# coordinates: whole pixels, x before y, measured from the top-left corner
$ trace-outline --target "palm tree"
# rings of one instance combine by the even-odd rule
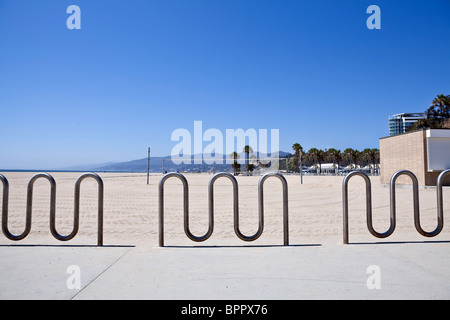
[[[248,145],[247,145],[243,148],[243,152],[245,152],[246,156],[245,162],[246,160],[246,168],[248,172],[249,170],[249,153],[253,153],[253,149]]]
[[[301,158],[301,153],[303,150],[302,146],[298,143],[294,143],[292,147],[295,152],[294,161],[294,171],[297,171],[299,167],[299,161]],[[300,169],[301,171],[301,168]]]
[[[350,148],[348,148],[344,150],[344,155],[347,157],[351,164],[353,163],[356,169],[358,159],[360,158],[361,152],[357,150]]]
[[[251,163],[250,162],[247,166],[247,171],[251,173],[252,173],[255,168],[255,165]]]
[[[366,157],[368,161],[372,164],[374,170],[376,168],[378,160],[380,156],[380,150],[376,149],[377,148],[371,149],[367,148],[362,152]]]
[[[442,128],[446,120],[450,118],[450,95],[446,96],[443,94],[439,94],[432,102],[430,107],[426,111],[429,121],[430,120],[432,128]]]
[[[439,94],[432,102],[430,107],[426,110],[427,118],[418,120],[412,125],[408,129],[408,131],[415,131],[421,129],[428,129],[426,128],[437,129],[444,128],[447,122],[450,118],[450,95],[446,96],[443,94]]]
[[[315,155],[317,160],[319,163],[319,173],[321,173],[321,165],[325,160],[327,156],[327,155],[326,151],[319,149],[316,153]]]
[[[306,165],[307,166],[311,166],[314,162],[313,156],[309,152],[302,152],[302,163]]]
[[[232,166],[234,170],[234,175],[237,175],[237,171],[238,172],[240,168],[240,164],[237,162],[237,158],[238,160],[240,156],[239,155],[237,152],[233,152],[230,154],[230,158],[234,159],[234,161],[232,165]]]
[[[314,156],[316,160],[319,164],[319,173],[321,173],[321,166],[322,162],[326,159],[327,153],[324,151],[320,149],[314,148],[312,148],[307,152]]]
[[[317,164],[317,160],[316,156],[315,156],[318,150],[317,148],[310,148],[308,151],[308,157],[311,162],[315,165]]]
[[[420,129],[424,129],[432,127],[431,126],[431,119],[418,119],[416,122],[407,129],[408,132],[415,131]]]
[[[329,148],[327,152],[335,167],[339,168],[340,163],[342,159],[342,154],[340,150],[333,148]]]

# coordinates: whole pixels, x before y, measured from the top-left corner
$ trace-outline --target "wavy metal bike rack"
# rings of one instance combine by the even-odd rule
[[[214,226],[214,222],[213,215],[210,211],[209,216],[209,227],[207,232],[205,235],[197,237],[192,234],[189,227],[189,190],[188,183],[186,179],[182,174],[176,173],[169,173],[164,175],[159,184],[159,242],[160,246],[164,246],[164,184],[168,179],[173,177],[177,178],[182,182],[183,186],[183,198],[184,226],[184,230],[189,239],[198,242],[204,241],[208,239],[212,234]]]
[[[96,173],[85,173],[78,178],[75,185],[74,204],[74,224],[72,232],[69,235],[65,236],[59,234],[56,229],[56,183],[54,179],[51,175],[44,173],[38,173],[31,178],[28,184],[27,191],[26,220],[24,233],[18,235],[14,235],[9,231],[8,224],[8,215],[9,183],[5,176],[0,174],[0,179],[3,185],[2,224],[2,231],[7,238],[14,241],[18,241],[27,237],[31,231],[32,221],[32,207],[34,183],[39,179],[43,178],[49,181],[50,185],[50,229],[51,233],[57,240],[66,241],[73,239],[77,234],[79,229],[80,191],[81,182],[87,178],[94,178],[98,184],[98,237],[97,242],[98,246],[103,246],[103,216],[104,188],[102,179]]]
[[[364,179],[366,186],[366,216],[368,231],[377,238],[386,238],[394,233],[396,226],[396,181],[401,175],[405,175],[411,178],[413,185],[413,201],[414,221],[416,230],[422,235],[426,237],[432,237],[436,236],[442,231],[444,223],[443,210],[443,185],[444,177],[448,174],[450,174],[450,169],[444,171],[438,176],[436,190],[437,188],[437,226],[435,230],[427,233],[421,226],[420,221],[419,196],[419,187],[417,178],[411,171],[405,170],[400,170],[393,174],[390,181],[390,228],[382,234],[374,230],[372,218],[372,202],[371,183],[369,178],[365,173],[357,171],[350,172],[343,180],[343,244],[349,244],[348,201],[348,184],[350,179],[355,176],[360,176]]]
[[[289,245],[288,224],[288,187],[287,182],[283,175],[276,173],[269,173],[265,175],[259,180],[258,187],[258,208],[259,224],[257,232],[253,235],[249,236],[243,235],[239,228],[239,212],[238,183],[235,177],[231,174],[222,172],[215,175],[211,178],[208,187],[208,204],[209,226],[207,233],[202,236],[195,236],[190,232],[189,225],[189,188],[187,180],[182,174],[176,173],[167,173],[161,180],[159,186],[159,246],[164,247],[164,184],[170,178],[174,177],[179,179],[183,185],[183,201],[184,223],[184,231],[188,238],[194,241],[199,242],[205,241],[212,235],[214,228],[214,184],[218,179],[223,177],[227,178],[232,182],[233,190],[234,231],[239,238],[244,241],[254,241],[262,235],[264,227],[264,192],[263,187],[266,180],[271,177],[276,177],[282,182],[283,192],[283,218],[284,246]]]

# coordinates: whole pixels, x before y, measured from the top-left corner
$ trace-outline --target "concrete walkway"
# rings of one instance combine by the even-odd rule
[[[144,245],[92,247],[88,246],[32,246],[26,245],[0,246],[0,299],[116,299],[259,300],[338,299],[450,299],[450,241],[430,242],[350,244],[352,245],[328,244],[291,246],[169,247],[161,248]],[[81,286],[76,288],[78,278]]]

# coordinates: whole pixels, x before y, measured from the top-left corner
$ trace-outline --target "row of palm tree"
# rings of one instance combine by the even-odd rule
[[[375,169],[379,164],[379,150],[375,148],[367,148],[362,151],[350,148],[345,149],[342,153],[339,149],[332,148],[323,150],[316,148],[312,148],[305,152],[303,150],[302,146],[298,143],[294,143],[292,147],[295,152],[294,156],[290,164],[290,170],[298,172],[300,169],[300,159],[303,166],[304,165],[310,166],[313,165],[317,165],[319,169],[319,172],[322,172],[322,164],[326,162],[332,162],[336,168],[340,166],[350,166],[354,168],[358,166],[363,167],[370,164]]]
[[[303,147],[298,143],[294,143],[292,147],[295,152],[293,157],[290,159],[287,170],[299,172],[301,164],[309,166],[313,165],[317,165],[319,169],[319,172],[322,172],[322,164],[326,162],[332,162],[336,168],[340,166],[346,166],[350,165],[353,168],[366,166],[368,164],[375,168],[379,165],[379,150],[375,148],[371,149],[367,148],[362,151],[350,148],[345,149],[342,153],[339,149],[332,148],[323,150],[316,148],[312,148],[305,152],[303,151]],[[246,145],[242,150],[245,154],[245,164],[246,172],[251,172],[255,169],[255,165],[250,162],[250,154],[254,152],[250,145]],[[237,175],[241,170],[241,165],[238,161],[240,155],[236,152],[232,152],[229,157],[234,160],[231,166],[234,170],[234,174]]]

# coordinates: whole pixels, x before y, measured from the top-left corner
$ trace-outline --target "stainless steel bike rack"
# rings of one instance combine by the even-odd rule
[[[288,186],[287,182],[285,178],[282,174],[276,173],[267,173],[260,179],[258,184],[259,190],[259,207],[260,215],[263,216],[264,214],[264,202],[263,198],[264,194],[263,187],[264,183],[267,179],[271,177],[275,177],[279,179],[282,184],[283,198],[283,219],[284,241],[285,246],[289,245],[289,239],[288,216]]]
[[[372,217],[372,204],[371,183],[369,178],[365,173],[357,171],[350,172],[343,180],[343,243],[348,245],[349,241],[348,212],[348,184],[350,179],[355,176],[360,176],[364,179],[366,186],[366,208],[367,226],[370,233],[376,237],[381,238],[389,237],[394,231],[396,227],[396,180],[402,175],[406,175],[410,177],[412,181],[413,191],[413,201],[414,221],[416,230],[422,235],[426,237],[433,237],[438,235],[443,229],[443,180],[445,175],[450,174],[450,169],[444,171],[438,176],[437,183],[437,199],[438,203],[437,208],[438,215],[437,216],[437,226],[435,230],[427,233],[421,226],[420,221],[419,196],[419,187],[417,177],[411,172],[407,170],[400,170],[393,174],[390,181],[390,227],[385,233],[379,233],[373,228]]]
[[[95,179],[98,184],[98,238],[97,242],[99,247],[103,245],[103,216],[104,188],[102,179],[96,173],[87,173],[82,175],[77,179],[75,187],[74,204],[74,226],[72,231],[69,235],[65,236],[60,235],[56,230],[56,183],[54,179],[51,175],[44,173],[38,173],[31,178],[28,184],[27,191],[26,222],[24,232],[19,235],[13,235],[8,228],[8,210],[9,188],[9,183],[5,176],[0,174],[0,179],[3,185],[2,225],[2,231],[7,238],[14,241],[18,241],[27,237],[31,230],[32,222],[32,207],[34,183],[39,179],[44,178],[48,180],[51,188],[50,193],[50,230],[52,234],[57,240],[66,241],[73,239],[78,232],[79,228],[80,187],[83,180],[90,177]]]
[[[443,227],[444,223],[444,218],[443,207],[444,209],[443,202],[443,189],[444,177],[448,175],[450,175],[450,169],[448,169],[440,173],[437,179],[437,187],[436,185],[437,191],[437,200],[438,220],[438,225],[442,227],[441,228],[436,230],[441,231]]]
[[[192,234],[189,229],[189,198],[188,193],[189,189],[187,180],[182,174],[176,173],[167,173],[161,180],[159,186],[159,243],[160,247],[164,247],[164,184],[167,179],[174,177],[178,178],[183,183],[183,199],[184,221],[184,229],[186,234],[191,240],[199,242],[207,240],[212,235],[214,227],[214,184],[219,178],[224,177],[228,178],[232,182],[233,188],[233,202],[234,224],[234,231],[239,238],[244,241],[253,241],[259,238],[263,232],[264,226],[264,211],[263,186],[265,181],[271,177],[277,177],[282,182],[283,192],[283,218],[284,240],[284,245],[289,245],[288,224],[288,189],[287,182],[283,175],[276,173],[269,173],[265,175],[259,180],[258,187],[258,206],[259,224],[257,232],[251,236],[246,236],[239,230],[239,210],[238,183],[235,177],[231,174],[222,172],[217,174],[212,177],[209,183],[208,193],[209,228],[205,236],[197,237]]]
[[[186,179],[182,174],[176,173],[169,173],[164,175],[159,184],[159,243],[160,247],[164,246],[164,185],[167,180],[174,177],[179,179],[183,185],[183,197],[184,227],[184,231],[188,238],[194,241],[199,242],[207,240],[212,234],[214,226],[213,212],[210,209],[209,216],[209,227],[207,232],[205,235],[198,237],[192,234],[189,228],[189,188],[188,183]]]

